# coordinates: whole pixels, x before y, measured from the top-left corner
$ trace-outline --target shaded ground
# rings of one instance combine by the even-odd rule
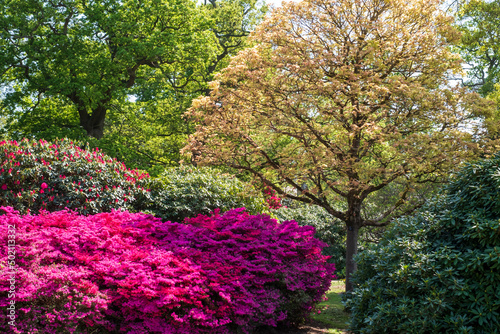
[[[279,332],[279,334],[318,334],[329,333],[333,333],[331,328],[329,328],[323,324],[318,322],[314,322],[310,324],[302,326],[298,329],[290,331],[290,330],[283,332]],[[347,333],[346,331],[342,330],[338,330],[338,333]]]
[[[272,328],[268,330],[264,331],[259,331],[259,334],[320,334],[331,333],[329,334],[336,333],[348,333],[344,330],[340,330],[332,331],[333,329],[329,328],[323,324],[318,322],[314,322],[307,325],[304,325],[298,328],[294,329],[286,329],[280,330]]]
[[[259,334],[309,334],[342,333],[348,333],[344,330],[331,331],[335,329],[328,328],[325,324],[323,324],[315,321],[307,325],[304,325],[296,329],[290,329],[278,330],[272,328],[266,331],[259,331]]]
[[[345,286],[344,282],[340,280],[332,281],[331,287],[326,294],[327,299],[318,304],[318,309],[322,312],[312,314],[312,319],[306,324],[295,329],[282,329],[268,328],[264,330],[262,329],[257,332],[259,334],[322,334],[326,333],[333,334],[346,334],[347,322],[349,319],[349,314],[344,312],[344,308],[341,302],[341,295],[345,290]]]

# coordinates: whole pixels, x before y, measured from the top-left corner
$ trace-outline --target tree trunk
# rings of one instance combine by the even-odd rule
[[[351,276],[357,269],[357,265],[353,258],[357,253],[358,247],[358,236],[360,227],[357,223],[348,222],[347,225],[347,230],[346,253],[346,292],[352,291],[353,287],[351,280]]]
[[[79,110],[80,121],[80,125],[86,130],[88,136],[100,139],[103,137],[104,124],[107,108],[104,106],[99,106],[93,110],[91,116],[86,110]]]

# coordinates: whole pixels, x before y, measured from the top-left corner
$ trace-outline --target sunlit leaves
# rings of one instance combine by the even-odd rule
[[[6,87],[17,85],[23,94],[15,95],[5,91],[4,113],[10,113],[12,118],[19,108],[26,114],[37,108],[36,99],[54,99],[65,103],[76,109],[80,124],[90,136],[100,138],[103,134],[105,115],[113,103],[127,98],[135,92],[130,89],[151,79],[159,81],[159,91],[174,90],[194,82],[203,82],[203,75],[218,51],[218,46],[206,18],[197,10],[194,1],[184,0],[135,2],[110,0],[105,2],[68,1],[52,2],[34,1],[1,1],[2,22],[0,26],[2,33],[3,54],[0,60],[1,84]],[[32,98],[33,104],[22,106],[19,100],[25,96]],[[52,114],[57,115],[57,110],[48,110]]]
[[[416,182],[437,181],[460,161],[474,155],[471,132],[475,129],[462,130],[467,121],[492,106],[485,104],[480,108],[473,101],[474,97],[463,90],[447,85],[447,73],[460,71],[460,57],[449,50],[449,42],[457,40],[458,34],[450,25],[451,19],[439,9],[440,1],[332,1],[316,0],[287,4],[273,12],[251,37],[255,46],[239,53],[212,85],[212,95],[194,100],[190,115],[200,123],[188,147],[203,163],[214,164],[223,163],[242,170],[250,170],[266,183],[273,183],[277,191],[290,197],[324,206],[339,218],[347,220],[327,199],[339,196],[348,201],[362,201],[370,194],[397,180],[410,184]],[[302,190],[302,183],[307,183],[308,191],[299,196],[289,190]],[[407,191],[402,191],[399,197],[405,199]]]
[[[466,90],[448,85],[447,75],[461,71],[460,57],[450,51],[450,43],[458,40],[459,34],[450,25],[452,20],[440,8],[441,0],[363,0],[307,0],[296,3],[287,3],[275,10],[250,36],[254,46],[239,52],[216,78],[211,95],[195,100],[188,114],[200,124],[185,150],[201,163],[227,166],[249,173],[274,189],[279,195],[320,206],[348,225],[347,240],[347,276],[356,269],[351,257],[356,251],[357,230],[364,226],[380,226],[422,204],[422,199],[414,195],[414,183],[443,182],[448,172],[477,153],[478,143],[472,142],[477,129],[465,126],[472,119],[480,120],[491,106]],[[369,196],[396,181],[402,185],[398,194],[381,210],[362,212],[363,203]],[[350,290],[349,279],[345,287]]]

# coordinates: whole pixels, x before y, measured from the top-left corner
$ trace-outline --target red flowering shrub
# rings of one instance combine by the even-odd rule
[[[29,141],[25,139],[20,142],[12,141],[0,141],[0,205],[13,207],[21,212],[25,213],[29,210],[36,214],[41,208],[50,211],[62,210],[66,207],[84,214],[90,214],[109,211],[120,208],[138,211],[138,198],[148,198],[145,185],[150,176],[135,170],[128,170],[124,164],[103,154],[97,149],[91,151],[85,150],[67,140],[60,140],[50,143],[42,140],[38,141]]]
[[[334,266],[326,263],[326,257],[321,255],[323,243],[312,237],[314,228],[300,227],[293,220],[279,224],[265,215],[249,215],[242,209],[231,210],[222,215],[200,216],[188,220],[186,224],[166,222],[147,214],[116,211],[87,216],[65,211],[22,216],[7,208],[2,208],[7,214],[0,216],[0,238],[4,246],[8,244],[8,230],[15,226],[15,247],[14,260],[8,256],[7,247],[0,247],[0,305],[4,310],[14,297],[16,313],[16,333],[62,333],[217,333],[248,332],[259,326],[295,322],[307,314],[328,288],[333,277]],[[0,331],[7,332],[15,328],[8,325],[6,315],[3,311],[0,315]],[[11,295],[12,276],[14,277],[15,295]],[[10,267],[14,261],[16,270],[14,275]]]

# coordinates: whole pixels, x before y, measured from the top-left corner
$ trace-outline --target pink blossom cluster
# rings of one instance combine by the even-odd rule
[[[268,204],[270,209],[278,209],[282,207],[281,198],[277,196],[275,191],[268,186],[266,187],[265,187],[263,192],[265,196],[266,201]]]
[[[218,333],[249,332],[259,326],[291,323],[308,314],[329,287],[335,269],[320,252],[325,244],[313,237],[314,227],[299,227],[293,220],[280,224],[266,215],[250,215],[243,209],[235,209],[220,215],[217,211],[211,215],[187,219],[185,223],[164,222],[150,215],[117,211],[86,216],[71,211],[42,212],[38,215],[20,215],[12,209],[1,207],[0,215],[0,237],[2,243],[7,244],[7,225],[16,225],[16,281],[17,333],[77,333],[89,330],[114,333]],[[0,272],[0,308],[7,306],[8,270]],[[9,332],[6,316],[3,312],[0,316],[0,331]],[[0,265],[6,267],[7,251],[3,246],[0,250]]]

